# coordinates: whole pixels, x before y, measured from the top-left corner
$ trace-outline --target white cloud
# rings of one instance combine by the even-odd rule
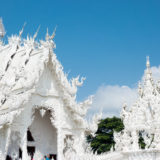
[[[124,102],[126,102],[128,106],[130,106],[136,101],[137,95],[137,88],[131,88],[127,86],[111,85],[103,85],[99,87],[96,92],[95,95],[92,106],[91,107],[88,112],[88,117],[91,117],[92,115],[101,111],[103,112],[103,117],[119,116],[119,113],[121,109]],[[155,80],[160,80],[160,66],[157,67],[153,66],[155,67],[151,67],[151,69],[154,81]],[[143,74],[142,78],[142,80],[144,76]]]
[[[118,116],[123,103],[125,102],[129,105],[130,105],[135,101],[137,96],[137,92],[136,89],[128,87],[129,86],[122,86],[114,85],[116,86],[107,85],[103,85],[99,87],[96,93],[94,98],[93,103],[90,110],[89,109],[89,114],[91,115],[100,111],[101,109],[103,113],[103,117],[109,116],[110,117],[114,115]]]

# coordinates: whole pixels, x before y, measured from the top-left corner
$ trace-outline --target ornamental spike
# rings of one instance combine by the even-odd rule
[[[0,18],[0,37],[3,38],[4,37],[6,32],[5,31],[3,23],[2,18]]]
[[[24,28],[26,24],[26,22],[25,22],[22,28],[19,33],[19,36],[20,38],[24,30]]]
[[[40,26],[39,26],[36,32],[33,37],[34,40],[37,36],[40,28]]]
[[[57,27],[57,24],[51,36],[51,38],[52,40],[55,36],[56,31]]]
[[[146,59],[146,67],[149,68],[150,68],[150,63],[149,56],[147,56]]]
[[[47,42],[48,40],[49,42],[49,37],[48,28],[47,29],[46,38],[45,36]]]

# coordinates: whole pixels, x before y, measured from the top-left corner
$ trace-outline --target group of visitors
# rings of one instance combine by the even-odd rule
[[[47,157],[46,154],[42,160],[55,160],[52,156],[52,159],[48,153]]]

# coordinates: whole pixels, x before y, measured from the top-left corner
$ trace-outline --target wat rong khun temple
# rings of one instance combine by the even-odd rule
[[[54,52],[55,46],[54,38],[55,32],[50,36],[47,31],[45,40],[35,41],[38,31],[32,37],[22,38],[23,28],[19,32],[19,34],[8,37],[7,43],[4,43],[5,30],[1,18],[0,23],[0,85],[0,160],[7,160],[11,159],[16,160],[42,160],[44,155],[50,155],[50,158],[56,160],[160,160],[160,83],[153,80],[150,66],[149,57],[147,60],[145,74],[143,81],[137,88],[138,95],[137,99],[133,105],[128,107],[127,104],[122,105],[121,118],[124,124],[124,130],[118,133],[114,133],[115,146],[109,152],[98,155],[92,151],[91,147],[86,141],[86,135],[96,133],[98,123],[101,118],[100,114],[93,116],[92,122],[88,122],[85,117],[88,109],[92,102],[92,96],[83,102],[78,103],[76,100],[77,87],[82,85],[84,78],[79,79],[79,77],[68,80],[61,64],[57,59]],[[139,136],[139,132],[144,140],[145,148],[141,149],[138,142]]]

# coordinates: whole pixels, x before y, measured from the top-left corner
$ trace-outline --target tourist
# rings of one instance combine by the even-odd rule
[[[50,160],[50,155],[48,154],[45,160]]]

